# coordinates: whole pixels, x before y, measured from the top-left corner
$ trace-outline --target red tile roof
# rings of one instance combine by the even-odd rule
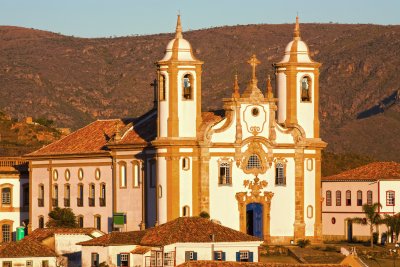
[[[369,164],[331,176],[325,177],[321,180],[326,181],[331,181],[352,180],[375,180],[396,179],[400,179],[400,163],[392,162],[374,162]]]
[[[42,241],[57,234],[74,235],[85,235],[92,236],[93,231],[94,232],[102,232],[94,228],[43,228],[41,229],[39,228],[34,230],[34,231],[24,238],[24,240],[32,240],[41,242]]]
[[[188,261],[182,264],[178,265],[180,267],[246,267],[244,266],[253,267],[331,267],[329,266],[336,267],[346,266],[348,265],[336,264],[304,264],[276,263],[272,263],[250,262],[240,262],[218,261],[208,261],[202,260],[204,261]]]
[[[150,247],[144,246],[140,246],[140,245],[138,246],[130,252],[133,254],[140,254],[142,255],[152,250],[152,248]]]
[[[78,243],[79,245],[88,246],[99,246],[120,245],[138,245],[140,242],[145,233],[145,231],[131,231],[129,232],[112,232],[103,236],[86,241]]]
[[[16,242],[11,242],[0,247],[0,258],[18,258],[25,257],[29,258],[36,257],[57,257],[57,254],[51,249],[45,245],[44,245],[39,242],[32,240],[27,240],[23,239],[23,240]]]

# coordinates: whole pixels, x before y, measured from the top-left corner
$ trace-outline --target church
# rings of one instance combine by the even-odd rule
[[[27,155],[30,172],[30,230],[45,227],[48,213],[55,207],[69,207],[75,212],[80,227],[95,227],[106,232],[139,230],[161,224],[183,216],[197,216],[201,213],[208,213],[211,219],[218,221],[223,225],[262,238],[271,244],[288,244],[301,239],[308,239],[315,243],[322,242],[321,181],[321,151],[327,144],[320,139],[318,114],[319,102],[319,64],[311,59],[307,45],[301,40],[299,22],[297,17],[292,41],[287,45],[282,60],[274,64],[276,79],[275,96],[269,77],[265,92],[258,87],[256,68],[260,62],[254,54],[248,61],[252,72],[247,87],[240,90],[237,75],[234,79],[231,98],[223,99],[224,115],[201,111],[202,81],[202,61],[194,56],[190,43],[183,38],[180,16],[178,16],[175,37],[167,44],[164,57],[157,62],[156,106],[137,119],[122,119],[98,120],[45,147]]]

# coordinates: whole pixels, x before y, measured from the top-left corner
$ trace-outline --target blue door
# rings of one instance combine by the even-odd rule
[[[259,203],[251,203],[246,206],[246,228],[247,234],[262,238],[263,238],[263,206]]]

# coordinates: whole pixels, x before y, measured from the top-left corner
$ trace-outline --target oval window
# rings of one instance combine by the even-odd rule
[[[81,168],[79,168],[78,173],[78,179],[81,180],[83,179],[84,175],[83,169]]]
[[[335,224],[336,222],[335,216],[334,218],[333,216],[331,220],[332,224]]]
[[[58,180],[58,172],[59,171],[55,170],[53,172],[53,180],[56,181]]]
[[[98,167],[95,171],[95,178],[96,180],[100,180],[101,174],[100,170]]]
[[[255,117],[259,115],[259,109],[255,107],[251,110],[252,115]]]
[[[65,172],[65,180],[68,181],[70,180],[70,173],[69,169],[66,169]]]

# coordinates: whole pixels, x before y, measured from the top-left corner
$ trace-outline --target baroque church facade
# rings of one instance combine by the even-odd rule
[[[157,64],[157,74],[156,107],[139,118],[134,119],[98,120],[58,141],[28,155],[30,166],[31,201],[30,208],[30,228],[45,227],[48,212],[57,206],[73,208],[81,227],[96,227],[106,232],[114,230],[138,230],[167,222],[182,216],[197,216],[202,212],[207,212],[212,218],[231,228],[259,237],[271,243],[281,244],[306,238],[316,242],[322,241],[321,207],[321,150],[327,145],[320,139],[318,114],[319,88],[319,63],[313,61],[310,57],[307,45],[301,40],[298,19],[295,27],[293,40],[287,45],[282,61],[275,64],[277,96],[274,96],[269,77],[266,92],[262,92],[258,86],[256,67],[260,62],[254,54],[248,61],[253,73],[243,93],[239,92],[238,79],[236,75],[231,97],[224,99],[224,117],[212,112],[201,112],[202,62],[193,55],[190,43],[183,38],[181,23],[178,15],[175,37],[168,43],[164,57]],[[122,214],[123,220],[114,219]]]

